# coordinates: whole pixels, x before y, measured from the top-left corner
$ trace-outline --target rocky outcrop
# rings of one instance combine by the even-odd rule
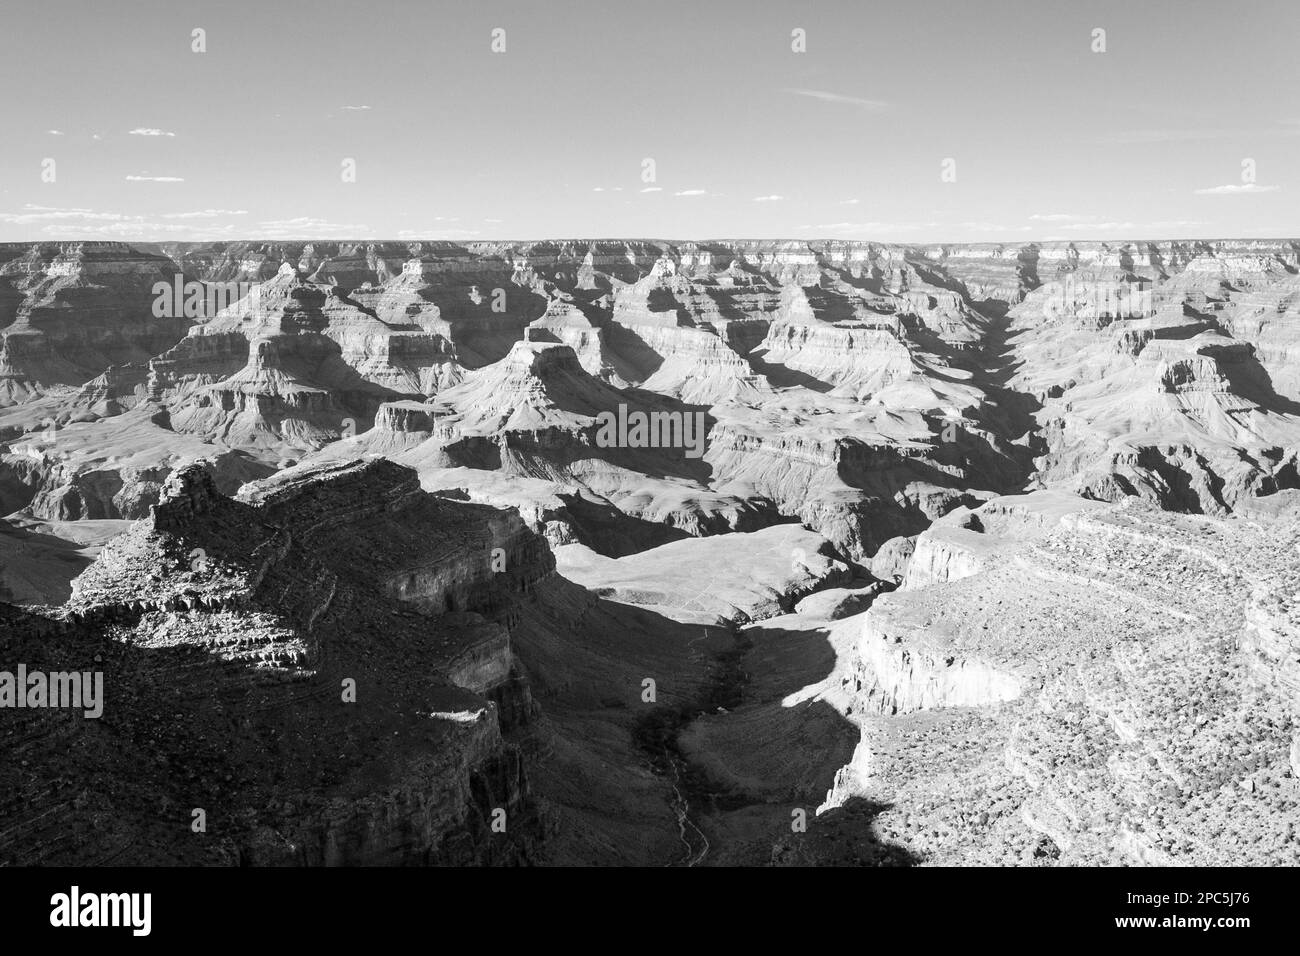
[[[227,498],[201,468],[174,473],[149,517],[109,543],[74,583],[70,601],[47,618],[29,615],[4,632],[6,658],[103,670],[105,720],[70,723],[46,711],[7,733],[6,745],[17,757],[3,770],[6,829],[0,837],[0,858],[11,863],[57,862],[63,859],[242,864],[465,864],[529,862],[543,836],[520,754],[502,735],[530,719],[532,704],[513,657],[509,638],[519,602],[555,567],[549,551],[513,514],[424,494],[414,473],[382,460],[284,476]],[[93,804],[52,782],[67,772],[99,781]],[[46,841],[45,810],[61,805],[58,828],[77,842]],[[203,808],[208,830],[191,830],[191,808]],[[43,788],[51,802],[30,799]]]
[[[1295,516],[1222,520],[1174,516],[1132,501],[1121,507],[1033,494],[982,507],[990,543],[1004,551],[967,576],[882,595],[865,614],[838,622],[830,632],[838,661],[828,681],[804,692],[833,702],[859,724],[862,741],[831,789],[824,811],[862,800],[891,807],[875,820],[875,834],[933,862],[1051,862],[1063,864],[1279,862],[1294,858],[1288,838],[1295,688],[1284,658],[1294,655]],[[936,779],[943,779],[944,801],[932,800]]]
[[[857,588],[831,588],[816,593],[804,598],[795,605],[795,612],[803,616],[816,619],[837,620],[863,613],[886,588],[879,582],[874,582],[869,586]]]

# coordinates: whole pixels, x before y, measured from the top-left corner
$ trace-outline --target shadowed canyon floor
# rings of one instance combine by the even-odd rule
[[[838,242],[596,241],[524,243],[0,244],[0,643],[0,672],[103,672],[104,715],[42,706],[0,706],[0,863],[852,865],[1296,864],[1300,793],[1300,243],[1286,240],[931,246]],[[169,290],[240,288],[234,300],[176,305]],[[650,423],[640,435],[606,427],[611,420]]]

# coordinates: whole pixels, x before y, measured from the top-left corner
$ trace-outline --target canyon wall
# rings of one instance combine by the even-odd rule
[[[11,799],[0,856],[10,864],[96,858],[121,862],[261,864],[469,864],[526,862],[537,853],[542,833],[519,750],[502,735],[533,719],[527,684],[519,680],[509,638],[519,603],[555,566],[549,550],[514,514],[435,498],[420,490],[416,474],[382,460],[306,474],[281,475],[272,485],[248,487],[239,500],[223,495],[202,468],[174,473],[150,516],[110,542],[74,583],[72,599],[59,610],[15,616],[3,638],[7,659],[104,671],[104,718],[71,722],[57,711],[32,711],[17,732],[2,789]],[[100,780],[92,803],[55,768],[72,765]],[[401,593],[412,567],[427,569],[426,586],[417,594]],[[61,807],[57,828],[70,839],[47,842],[49,807]],[[205,810],[207,832],[191,831],[191,807]],[[505,564],[492,571],[493,548],[504,551]]]

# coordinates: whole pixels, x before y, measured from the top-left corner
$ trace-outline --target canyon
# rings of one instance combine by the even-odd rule
[[[535,242],[0,243],[0,643],[0,670],[104,672],[104,715],[92,722],[59,709],[0,711],[0,864],[405,865],[1296,865],[1300,855],[1300,240],[916,245],[837,241],[574,240]],[[155,308],[160,291],[225,284],[254,293],[200,314]],[[700,423],[663,441],[632,440],[611,421]]]

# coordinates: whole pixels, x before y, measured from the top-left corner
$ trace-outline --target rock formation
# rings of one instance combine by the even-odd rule
[[[98,723],[51,710],[0,710],[8,760],[0,774],[0,862],[717,864],[1295,863],[1300,577],[1300,243],[1295,240],[898,245],[865,242],[577,240],[536,242],[79,242],[0,245],[0,602],[0,668],[104,670],[109,699]],[[51,806],[73,824],[55,830],[40,811]]]
[[[531,718],[527,687],[518,680],[508,632],[520,599],[554,567],[547,547],[509,513],[427,496],[411,471],[378,460],[249,489],[243,500],[227,498],[197,466],[175,472],[150,516],[107,544],[95,562],[74,581],[70,601],[46,614],[11,615],[4,632],[5,659],[26,660],[28,668],[102,670],[106,697],[102,721],[70,721],[64,713],[40,709],[6,725],[5,830],[0,856],[7,863],[52,862],[303,864],[498,863],[530,860],[541,835],[520,755],[502,734]],[[204,810],[206,832],[191,829],[194,809]],[[491,827],[498,810],[507,822],[503,833]]]

